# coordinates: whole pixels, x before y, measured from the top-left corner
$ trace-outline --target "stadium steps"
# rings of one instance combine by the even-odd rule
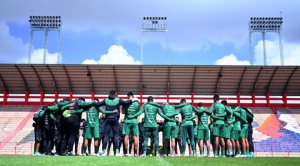
[[[22,111],[22,107],[19,107],[20,110],[14,114],[8,113],[7,112],[6,116],[11,116],[10,119],[19,119],[17,120],[13,120],[9,121],[9,124],[13,124],[14,122],[14,129],[1,141],[2,143],[0,146],[1,153],[4,154],[14,154],[16,153],[16,149],[15,148],[20,139],[20,137],[24,136],[24,132],[23,134],[22,130],[27,131],[27,133],[30,133],[28,125],[29,123],[32,124],[32,120],[33,115],[39,107],[40,106],[35,106],[28,111],[25,111],[30,107],[26,106]],[[3,126],[6,128],[9,126]]]
[[[278,138],[282,136],[284,134],[277,132],[279,131],[281,126],[276,114],[270,114],[268,118],[266,119],[262,125],[257,128],[258,131],[272,137],[273,138]]]
[[[284,128],[286,129],[294,132],[300,134],[300,122],[298,118],[296,117],[299,116],[300,118],[300,110],[298,109],[279,108],[276,110],[278,110],[277,114],[279,115],[279,119],[285,123]]]

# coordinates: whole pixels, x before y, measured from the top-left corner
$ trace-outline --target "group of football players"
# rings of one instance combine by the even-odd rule
[[[252,127],[253,115],[250,109],[240,106],[229,105],[226,100],[220,101],[219,94],[213,97],[214,102],[209,109],[205,108],[202,103],[198,103],[197,108],[187,102],[183,98],[178,105],[171,105],[166,102],[159,104],[155,102],[153,97],[149,96],[146,102],[141,106],[138,100],[131,91],[127,94],[128,100],[123,100],[117,97],[114,90],[111,90],[109,96],[100,102],[98,99],[87,101],[82,97],[72,101],[65,97],[62,101],[55,102],[50,106],[45,106],[40,110],[34,114],[35,148],[34,155],[74,155],[78,153],[77,146],[78,142],[79,132],[83,122],[82,113],[86,111],[86,117],[83,128],[84,132],[83,138],[84,138],[81,155],[90,155],[91,149],[87,150],[93,138],[94,140],[94,155],[105,156],[109,154],[108,146],[110,142],[113,143],[114,151],[115,156],[129,156],[131,151],[129,143],[133,145],[133,156],[147,156],[148,142],[151,137],[150,147],[153,147],[155,156],[186,156],[186,150],[189,150],[188,155],[196,157],[254,157],[254,151],[252,137]],[[159,141],[159,132],[162,131],[163,135],[162,149],[160,152]],[[157,114],[164,119],[162,125],[158,125]],[[141,114],[144,114],[142,121],[138,121]],[[124,119],[120,120],[120,113],[124,114]],[[121,143],[123,146],[123,154],[120,153]],[[180,155],[177,152],[177,144],[179,145]],[[99,152],[101,141],[103,149]],[[204,155],[204,148],[206,145],[206,155]],[[75,144],[75,154],[72,152]],[[53,153],[54,145],[56,153]],[[181,121],[179,123],[179,117],[181,117]]]

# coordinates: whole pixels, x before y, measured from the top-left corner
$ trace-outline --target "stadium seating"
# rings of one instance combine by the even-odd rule
[[[271,113],[265,120],[264,123],[260,125],[256,128],[254,128],[254,135],[253,135],[255,143],[255,151],[259,153],[260,152],[269,153],[267,152],[272,152],[272,156],[280,155],[281,156],[286,156],[299,155],[300,149],[300,132],[299,119],[296,118],[300,115],[300,109],[298,109],[276,108],[275,113]],[[261,115],[255,114],[256,119]],[[266,135],[268,137],[262,137]]]
[[[20,148],[16,148],[19,141],[29,133],[32,131],[32,117],[34,113],[39,107],[37,106],[0,106],[0,119],[1,117],[0,129],[1,133],[0,138],[1,145],[0,146],[0,154],[15,154]],[[28,154],[28,150],[26,153]]]
[[[253,124],[253,138],[255,146],[256,155],[263,156],[299,156],[300,152],[300,127],[299,123],[300,117],[300,109],[276,108],[275,112],[270,108],[260,108],[254,107],[250,108],[255,116]],[[0,106],[0,119],[1,117],[0,126],[0,154],[31,154],[34,146],[34,134],[32,124],[33,123],[32,116],[41,106]],[[82,142],[82,137],[79,138],[79,153]],[[86,119],[85,113],[81,116]],[[93,145],[92,147],[92,153],[93,151]],[[113,154],[111,150],[110,154]]]

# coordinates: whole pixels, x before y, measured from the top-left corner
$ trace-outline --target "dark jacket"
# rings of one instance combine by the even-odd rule
[[[118,113],[112,114],[106,114],[106,118],[109,119],[119,119],[120,115],[120,105],[124,105],[131,104],[132,102],[131,100],[127,100],[125,101],[121,99],[116,103],[112,105],[109,105],[107,102],[107,100],[114,101],[112,100],[119,99],[114,95],[110,94],[107,98],[98,103],[95,103],[95,106],[99,108],[99,107],[104,106],[105,106],[105,110],[110,111],[114,111],[116,108],[118,111]]]

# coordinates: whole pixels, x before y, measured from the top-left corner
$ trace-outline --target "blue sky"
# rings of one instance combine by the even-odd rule
[[[285,65],[300,65],[300,31],[299,12],[300,0],[289,0],[285,1],[279,0],[229,0],[225,1],[213,0],[184,1],[180,0],[146,0],[142,1],[130,0],[84,0],[71,1],[47,0],[2,0],[0,7],[0,63],[28,63],[29,41],[30,28],[28,20],[30,15],[60,15],[63,21],[62,30],[62,63],[67,64],[140,64],[141,46],[141,25],[143,16],[164,16],[168,17],[169,41],[169,64],[192,65],[225,65],[229,64],[244,65],[249,65],[249,49],[248,24],[250,17],[278,17],[281,11],[284,19],[283,28],[283,45],[285,60]],[[144,57],[143,64],[167,64],[167,50],[165,33],[145,33],[144,38]],[[277,34],[267,34],[266,45],[269,65],[280,65],[278,38]],[[42,63],[44,37],[43,32],[35,32],[33,42],[32,63]],[[57,63],[57,55],[58,33],[50,32],[48,40],[47,63]],[[255,54],[255,65],[263,65],[263,56],[261,34],[254,34],[253,43]]]

